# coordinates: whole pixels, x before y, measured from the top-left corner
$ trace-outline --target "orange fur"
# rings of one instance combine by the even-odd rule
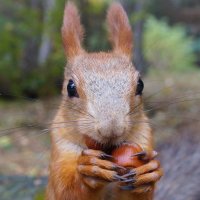
[[[122,180],[117,171],[118,167],[108,159],[104,160],[101,156],[105,156],[105,152],[94,150],[88,150],[84,139],[86,135],[97,141],[109,146],[111,143],[115,145],[125,141],[129,143],[136,143],[141,146],[143,150],[147,152],[147,156],[150,160],[153,159],[152,152],[153,148],[152,131],[147,118],[143,110],[142,97],[135,94],[139,74],[134,67],[130,59],[132,52],[132,32],[125,12],[121,6],[115,3],[110,7],[107,18],[110,31],[110,37],[114,46],[113,52],[87,53],[82,49],[81,44],[83,37],[83,30],[78,12],[74,4],[69,2],[65,8],[64,18],[62,30],[62,37],[66,55],[68,58],[68,63],[65,72],[65,78],[63,88],[63,98],[55,118],[52,124],[51,143],[52,143],[51,154],[50,173],[46,196],[46,200],[100,200],[104,199],[117,200],[151,200],[153,197],[154,183],[159,179],[162,174],[159,165],[155,167],[155,163],[147,164],[132,170],[134,171],[136,180],[131,184],[138,187],[131,191],[124,191],[119,188]],[[68,98],[67,87],[69,79],[73,79],[75,83],[79,97]],[[127,115],[132,108],[135,111],[134,115]]]
[[[83,50],[81,46],[82,38],[83,40],[83,35],[84,31],[80,22],[80,17],[78,12],[75,6],[72,2],[68,2],[65,8],[64,15],[62,30],[62,37],[65,50],[67,56],[70,59],[84,51]]]
[[[132,39],[133,38],[130,24],[129,23],[128,18],[125,12],[122,7],[119,3],[114,3],[110,8],[107,15],[107,20],[110,33],[110,39],[111,41],[114,46],[114,51],[128,56],[129,57],[133,56],[132,55],[133,44]]]
[[[52,159],[52,163],[50,167],[50,177],[51,177],[48,184],[47,193],[46,199],[51,200],[76,200],[80,199],[80,194],[82,200],[95,199],[96,194],[95,194],[86,187],[81,180],[81,179],[76,169],[77,165],[77,155],[72,153],[61,152],[57,152],[56,147],[53,151]]]

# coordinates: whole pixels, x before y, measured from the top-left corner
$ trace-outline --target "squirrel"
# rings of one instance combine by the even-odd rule
[[[63,89],[62,90],[62,101],[51,127],[51,152],[50,171],[46,195],[46,200],[98,200],[103,199],[118,200],[153,200],[155,184],[162,176],[163,172],[159,162],[155,158],[157,153],[154,149],[152,131],[147,117],[144,112],[142,100],[142,92],[144,86],[139,73],[135,68],[132,62],[132,52],[133,48],[132,31],[126,14],[120,3],[112,3],[107,14],[107,21],[113,50],[109,52],[87,53],[82,46],[82,42],[84,33],[77,8],[72,2],[68,2],[65,7],[62,31],[62,36],[64,48],[68,62],[65,68]],[[119,175],[117,170],[121,168],[109,159],[111,156],[105,151],[91,149],[86,146],[85,141],[86,137],[90,138],[98,143],[102,145],[102,149],[115,146],[116,147],[124,143],[136,143],[141,146],[143,150],[143,154],[139,155],[141,159],[149,161],[140,167],[130,169],[125,175]]]

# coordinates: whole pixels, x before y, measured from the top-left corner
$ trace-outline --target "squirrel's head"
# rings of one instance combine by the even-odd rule
[[[65,78],[63,90],[63,101],[64,119],[66,117],[69,123],[73,123],[76,130],[75,133],[86,135],[102,143],[106,143],[110,142],[117,143],[122,142],[128,135],[133,127],[133,121],[140,112],[141,108],[141,96],[143,88],[143,83],[140,78],[139,74],[136,70],[131,61],[132,53],[132,33],[127,16],[120,4],[116,3],[112,4],[108,11],[107,18],[110,36],[113,47],[113,51],[108,53],[101,52],[97,53],[88,53],[83,49],[81,45],[83,37],[83,29],[80,22],[80,18],[77,10],[73,3],[69,3],[66,5],[62,30],[62,35],[65,51],[68,61],[65,72]]]

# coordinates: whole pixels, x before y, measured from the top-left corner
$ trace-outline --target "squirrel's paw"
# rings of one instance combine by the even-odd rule
[[[125,178],[121,178],[117,173],[118,170],[124,168],[120,166],[119,166],[112,162],[105,159],[109,159],[111,156],[104,153],[100,151],[96,150],[86,149],[88,150],[84,150],[78,160],[78,171],[82,176],[84,183],[93,189],[101,187],[110,182],[116,181],[120,181],[125,180]]]
[[[130,190],[134,192],[135,193],[141,193],[145,192],[150,191],[153,189],[155,183],[161,178],[163,174],[163,170],[160,168],[160,164],[159,161],[155,160],[152,160],[148,162],[148,163],[136,168],[130,170],[129,173],[126,174],[122,176],[122,178],[126,178],[126,180],[120,182],[120,188],[123,190]]]

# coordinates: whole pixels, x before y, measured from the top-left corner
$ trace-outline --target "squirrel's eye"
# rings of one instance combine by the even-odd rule
[[[78,92],[77,94],[76,86],[73,80],[71,79],[70,79],[67,86],[68,96],[71,97],[79,97]]]
[[[137,83],[136,94],[137,95],[142,95],[143,87],[144,89],[144,84],[142,80],[140,79],[142,78],[139,78]]]

